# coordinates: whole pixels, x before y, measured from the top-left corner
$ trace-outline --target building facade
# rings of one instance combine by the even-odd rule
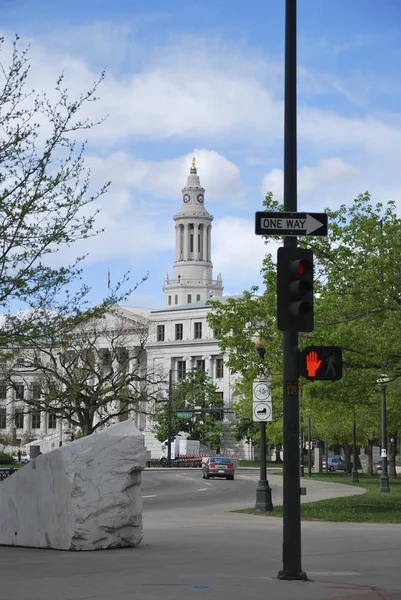
[[[171,369],[173,382],[177,382],[185,373],[195,369],[205,370],[221,395],[225,407],[229,408],[232,398],[232,376],[224,361],[215,333],[208,325],[207,316],[211,309],[206,302],[213,298],[224,300],[221,273],[214,280],[211,247],[213,217],[205,207],[205,190],[201,184],[194,158],[186,184],[182,190],[180,211],[174,216],[176,249],[172,278],[167,273],[163,285],[164,307],[156,310],[125,306],[117,307],[119,317],[127,320],[127,328],[134,321],[147,322],[148,334],[146,346],[146,367],[153,372],[163,372],[167,381]],[[21,444],[27,436],[36,438],[46,452],[58,444],[58,440],[65,441],[63,435],[66,425],[47,413],[36,415],[23,413],[24,394],[33,393],[29,373],[21,373],[19,388],[9,388],[4,384],[0,384],[0,436],[6,432]],[[149,414],[137,413],[131,416],[145,436],[145,444],[153,458],[160,458],[161,444],[154,436],[152,420]],[[227,432],[221,447],[249,458],[249,450],[246,444],[235,442],[229,435],[230,424],[234,417],[227,412],[224,420]],[[138,340],[132,339],[129,344],[135,345]]]

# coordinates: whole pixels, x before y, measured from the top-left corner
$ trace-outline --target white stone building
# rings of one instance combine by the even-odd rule
[[[125,306],[118,307],[118,312],[128,323],[136,320],[147,321],[149,329],[146,356],[147,366],[151,371],[162,370],[167,374],[172,369],[173,381],[177,381],[185,372],[198,368],[206,369],[222,396],[225,406],[229,407],[232,397],[231,385],[232,377],[219,348],[217,339],[208,324],[206,318],[211,309],[206,303],[211,298],[223,298],[223,286],[221,274],[214,279],[211,253],[212,217],[205,207],[205,191],[201,185],[194,159],[186,185],[182,190],[181,209],[173,218],[175,222],[176,256],[173,268],[173,278],[166,275],[163,288],[164,294],[164,307],[156,310]],[[24,390],[7,389],[0,384],[0,436],[5,428],[21,441],[24,435],[37,433],[44,451],[51,449],[62,436],[62,425],[49,414],[34,415],[24,414],[22,409]],[[153,436],[151,419],[143,413],[135,416],[136,425],[145,433],[145,443],[153,458],[160,457],[161,443]],[[226,414],[227,434],[221,448],[237,452],[248,458],[248,445],[233,441],[229,435],[229,425],[233,418],[232,414]]]

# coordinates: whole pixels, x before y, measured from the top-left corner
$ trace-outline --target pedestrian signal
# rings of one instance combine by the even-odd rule
[[[300,352],[300,375],[310,380],[340,380],[342,377],[342,348],[334,346],[312,346],[306,348]]]

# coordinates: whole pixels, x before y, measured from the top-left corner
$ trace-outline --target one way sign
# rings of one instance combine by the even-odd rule
[[[269,235],[292,236],[306,235],[311,236],[327,236],[328,230],[328,221],[327,214],[323,213],[312,213],[280,212],[276,213],[264,211],[266,212],[256,212],[255,231],[256,235]]]

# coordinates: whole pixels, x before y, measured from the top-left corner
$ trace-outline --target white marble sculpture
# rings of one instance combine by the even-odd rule
[[[124,421],[99,432],[75,441],[41,456],[12,475],[0,484],[0,545],[4,545],[71,550],[91,550],[138,546],[142,538],[142,503],[140,490],[141,472],[144,468],[146,451],[143,436],[131,421]]]

